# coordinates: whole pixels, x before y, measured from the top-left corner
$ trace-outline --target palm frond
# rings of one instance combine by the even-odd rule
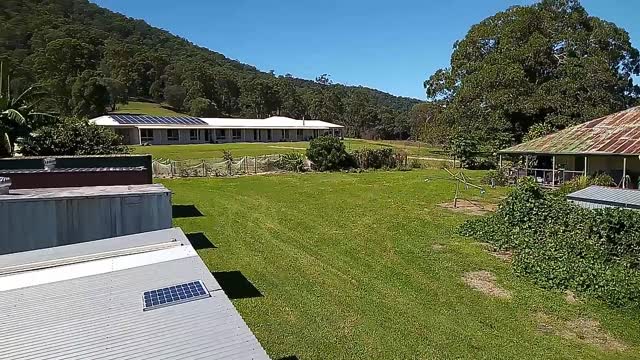
[[[31,86],[21,93],[17,98],[13,99],[11,99],[11,103],[14,104],[18,104],[23,100],[27,101],[27,100],[42,96],[46,94],[46,92],[45,91],[33,92],[33,90],[42,88],[44,86],[37,84]]]
[[[25,124],[27,120],[26,119],[18,110],[14,109],[8,109],[2,112],[2,114],[6,116],[8,118],[16,123],[21,125]]]

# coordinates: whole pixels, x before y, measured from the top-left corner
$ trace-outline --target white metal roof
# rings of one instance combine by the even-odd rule
[[[0,340],[0,359],[153,359],[168,358],[191,359],[269,359],[266,353],[180,229],[168,229],[146,233],[53,248],[0,256]],[[202,280],[212,297],[143,312],[143,292],[196,280]]]
[[[120,124],[109,115],[105,115],[89,120],[96,124],[104,126],[121,127],[152,128],[171,128],[194,129],[210,128],[213,129],[230,129],[234,128],[241,129],[297,129],[320,130],[338,129],[343,128],[343,126],[319,120],[300,120],[279,116],[275,116],[264,119],[219,118],[199,118],[208,124],[206,125],[184,125],[164,124],[158,123],[157,125],[151,124]]]

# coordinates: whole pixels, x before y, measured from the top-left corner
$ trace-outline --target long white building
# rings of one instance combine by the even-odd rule
[[[123,137],[123,142],[128,145],[151,144],[185,144],[208,143],[257,142],[306,141],[324,135],[329,135],[342,137],[343,126],[318,120],[298,120],[286,117],[277,116],[264,119],[216,118],[201,118],[185,116],[160,116],[111,114],[89,120],[98,125],[109,127]]]

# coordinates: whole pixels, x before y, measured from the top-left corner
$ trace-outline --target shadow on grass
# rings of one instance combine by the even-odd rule
[[[227,296],[231,299],[241,299],[261,297],[263,296],[259,290],[239,271],[228,271],[226,272],[212,272],[212,274],[218,282]]]
[[[194,206],[196,205],[172,205],[172,217],[175,218],[199,217],[205,216]]]
[[[194,249],[210,249],[217,248],[204,233],[200,232],[195,233],[190,233],[186,234],[186,236],[190,242]]]
[[[291,356],[287,356],[277,359],[280,360],[299,360],[299,358],[295,355],[289,355]]]

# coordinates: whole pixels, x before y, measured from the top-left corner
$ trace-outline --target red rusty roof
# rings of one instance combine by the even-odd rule
[[[515,154],[605,154],[640,155],[640,107],[635,107],[559,131],[555,133],[504,149],[498,153]]]

